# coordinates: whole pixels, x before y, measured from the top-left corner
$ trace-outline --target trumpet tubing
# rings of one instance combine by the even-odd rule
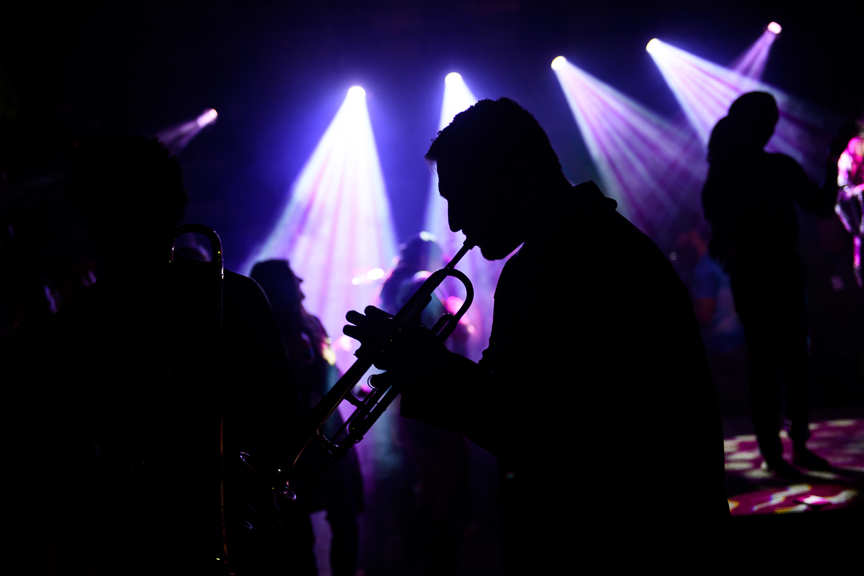
[[[332,461],[343,457],[354,444],[359,443],[399,392],[391,386],[376,387],[364,398],[358,398],[350,392],[376,361],[367,356],[358,359],[334,385],[325,396],[312,410],[290,448],[288,465],[277,471],[274,489],[291,499],[296,498],[289,486],[291,471],[311,439],[317,436]],[[431,274],[393,318],[397,329],[417,320],[431,299],[432,294],[447,277],[454,277],[466,287],[466,299],[455,314],[444,313],[430,330],[441,343],[450,336],[473,301],[474,293],[473,286],[465,274],[455,269],[456,265],[473,246],[466,243],[444,268]],[[343,399],[353,405],[354,409],[334,438],[327,438],[321,430]]]

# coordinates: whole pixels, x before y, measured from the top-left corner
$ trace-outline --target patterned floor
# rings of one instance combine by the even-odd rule
[[[761,469],[762,460],[753,435],[740,435],[724,440],[728,498],[732,516],[825,512],[864,506],[864,419],[839,419],[812,423],[808,447],[833,465],[830,471],[802,471],[800,478],[789,479],[779,478]],[[791,443],[784,431],[781,436],[784,447],[784,456],[789,462],[791,455]]]

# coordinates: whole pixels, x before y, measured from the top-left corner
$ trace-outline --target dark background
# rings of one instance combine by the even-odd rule
[[[422,229],[429,173],[422,156],[437,129],[445,74],[458,70],[478,98],[510,96],[532,111],[549,133],[569,179],[577,182],[597,176],[549,62],[558,54],[667,117],[679,114],[675,99],[644,47],[653,36],[705,58],[726,65],[755,41],[769,21],[777,20],[784,28],[772,49],[763,80],[793,95],[848,117],[860,116],[864,102],[864,73],[855,68],[861,9],[856,2],[812,3],[810,8],[769,7],[767,2],[658,2],[478,1],[203,1],[73,2],[60,9],[53,4],[28,3],[3,16],[3,170],[13,191],[35,173],[57,170],[72,140],[103,135],[149,135],[193,118],[210,106],[219,111],[219,123],[204,130],[180,155],[191,199],[187,220],[206,223],[219,231],[225,243],[228,267],[238,267],[252,247],[266,238],[284,206],[291,185],[353,83],[364,85],[399,242]]]

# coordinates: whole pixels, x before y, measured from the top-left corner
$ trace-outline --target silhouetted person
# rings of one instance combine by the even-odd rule
[[[460,435],[419,420],[400,419],[396,424],[399,431],[398,443],[404,448],[407,462],[411,464],[410,471],[405,468],[399,472],[410,479],[408,485],[400,484],[400,488],[409,490],[410,500],[398,511],[400,522],[408,528],[409,551],[420,564],[424,574],[445,574],[454,571],[465,507],[465,462]],[[383,310],[395,315],[432,273],[444,266],[442,250],[428,233],[423,232],[401,245],[398,263],[390,272],[381,289],[380,299]],[[445,311],[445,306],[436,293],[422,313],[420,320],[424,326],[432,327]],[[464,345],[469,335],[467,323],[461,323],[445,344],[451,351],[464,351]]]
[[[746,400],[746,393],[742,394],[747,385],[747,350],[742,327],[736,313],[728,276],[720,264],[708,254],[708,225],[703,229],[692,229],[682,236],[682,240],[692,246],[697,258],[690,281],[690,292],[715,384],[715,389],[722,412],[724,408],[740,408],[740,400]]]
[[[386,311],[395,314],[411,296],[431,271],[437,270],[444,266],[441,249],[432,239],[423,235],[417,235],[404,244],[400,246],[400,254],[397,264],[390,272],[382,286],[380,296],[381,304]],[[435,297],[423,311],[423,323],[434,322],[443,311],[443,304]]]
[[[177,262],[172,289],[167,266],[172,230],[182,217],[186,199],[179,165],[156,140],[133,139],[83,142],[74,149],[68,194],[84,219],[98,253],[97,281],[62,309],[48,330],[24,348],[15,380],[31,394],[19,407],[26,413],[28,460],[34,479],[29,487],[40,526],[33,534],[48,573],[129,574],[212,574],[223,554],[220,512],[219,427],[224,423],[225,495],[229,551],[238,574],[268,574],[291,567],[301,574],[314,573],[309,517],[286,527],[278,521],[271,491],[248,489],[259,485],[239,459],[241,449],[266,458],[275,456],[282,439],[303,416],[287,357],[265,297],[254,281],[226,271],[222,339],[212,332],[219,313],[213,302],[219,286],[208,264],[189,260]],[[224,410],[220,409],[219,378],[224,382]],[[243,528],[248,518],[257,530]]]
[[[839,189],[835,208],[836,212],[847,231],[853,234],[853,271],[859,288],[864,287],[864,279],[862,279],[861,254],[862,238],[864,238],[864,189],[864,128],[861,128],[856,136],[850,139],[838,160],[837,185]]]
[[[308,312],[302,303],[305,298],[300,285],[303,281],[298,278],[285,260],[270,260],[255,263],[250,275],[261,287],[268,297],[293,366],[298,385],[310,409],[317,405],[340,376],[326,331],[318,318]],[[298,489],[299,505],[308,511],[327,510],[326,518],[331,528],[330,565],[334,576],[354,576],[357,569],[359,538],[357,516],[363,509],[363,486],[356,450],[351,448],[344,458],[334,461],[318,479],[318,469],[308,471],[315,484],[302,491]],[[318,441],[313,438],[311,447],[301,460],[299,466],[306,464],[311,468],[318,468],[323,455],[317,448]],[[337,411],[325,425],[324,432],[327,437],[333,437],[343,422]],[[304,479],[295,473],[296,486],[301,484]],[[297,470],[302,477],[304,470]]]
[[[450,229],[463,232],[487,259],[501,259],[520,248],[505,265],[495,292],[494,320],[489,344],[479,365],[447,350],[418,325],[405,326],[395,335],[390,316],[370,306],[364,315],[350,311],[345,333],[362,341],[358,354],[369,354],[403,392],[402,414],[454,429],[498,456],[501,497],[504,568],[508,574],[554,573],[581,563],[583,558],[608,558],[615,564],[642,563],[651,551],[666,556],[671,541],[679,544],[674,553],[685,559],[694,545],[711,546],[729,511],[724,491],[722,430],[702,341],[686,289],[659,248],[615,210],[616,205],[590,181],[574,187],[567,180],[546,135],[533,116],[510,99],[484,100],[458,115],[435,139],[425,158],[437,165],[440,194],[447,200]],[[379,352],[382,333],[395,341]]]
[[[709,143],[709,174],[702,193],[703,214],[713,229],[708,251],[728,271],[736,311],[743,326],[750,359],[750,393],[753,424],[765,468],[785,476],[794,476],[798,471],[783,459],[780,439],[781,381],[785,384],[785,411],[793,446],[792,462],[805,468],[826,469],[829,463],[808,450],[805,445],[809,435],[807,401],[808,370],[807,315],[803,264],[796,248],[798,226],[794,203],[823,218],[831,215],[834,193],[831,189],[822,190],[809,179],[799,164],[788,156],[764,151],[780,116],[773,96],[763,92],[751,92],[740,97],[730,107],[729,114],[715,125]]]
[[[400,254],[397,264],[390,272],[381,288],[380,299],[382,308],[389,313],[396,314],[430,275],[444,266],[443,253],[431,234],[422,232],[400,246]],[[421,323],[431,328],[444,312],[456,313],[464,301],[454,294],[447,295],[447,284],[441,286],[421,314]],[[448,349],[464,355],[466,342],[470,337],[474,330],[465,315],[446,342]],[[445,301],[438,299],[439,294],[447,296]]]

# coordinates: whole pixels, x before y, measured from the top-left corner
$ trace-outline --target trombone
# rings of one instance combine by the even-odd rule
[[[226,568],[229,574],[234,574],[229,569],[225,507],[224,431],[224,385],[222,371],[223,309],[224,267],[222,242],[215,230],[201,224],[187,224],[174,229],[171,236],[169,259],[170,294],[169,313],[172,323],[175,319],[174,284],[177,265],[175,257],[175,246],[178,238],[184,234],[193,233],[204,235],[209,240],[211,248],[211,262],[207,264],[209,281],[214,288],[204,297],[208,312],[207,325],[206,329],[212,338],[215,358],[210,361],[214,371],[216,382],[215,391],[218,396],[219,422],[218,439],[219,461],[219,528],[221,539],[218,546],[209,550],[207,561]],[[169,356],[169,375],[174,358]]]
[[[290,487],[291,472],[309,442],[316,436],[323,446],[331,462],[343,457],[352,446],[360,441],[399,393],[393,386],[373,387],[371,392],[361,399],[350,392],[374,363],[375,359],[365,355],[355,362],[312,410],[289,448],[288,457],[288,466],[277,470],[272,488],[286,497],[293,500],[296,496]],[[393,318],[397,329],[419,320],[420,315],[431,300],[432,294],[447,277],[453,277],[464,285],[466,292],[465,300],[455,314],[447,313],[442,314],[431,329],[434,337],[442,343],[451,335],[473,301],[474,289],[468,277],[454,267],[473,246],[466,242],[451,261],[442,269],[431,274]],[[333,437],[327,438],[321,430],[324,425],[344,399],[356,408]],[[248,454],[242,453],[241,457],[250,465]]]

